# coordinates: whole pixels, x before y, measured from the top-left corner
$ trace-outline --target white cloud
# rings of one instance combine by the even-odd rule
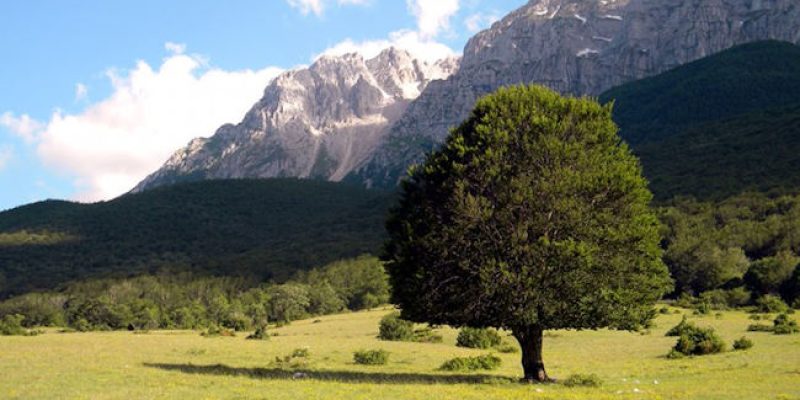
[[[401,30],[390,33],[388,38],[356,42],[351,39],[347,39],[327,49],[313,58],[315,59],[322,55],[340,55],[348,53],[358,53],[367,58],[373,57],[388,47],[394,47],[406,50],[414,56],[429,62],[455,56],[459,54],[446,45],[435,40],[436,36],[450,29],[450,21],[459,9],[459,0],[406,0],[408,9],[417,19],[417,30]]]
[[[186,49],[186,45],[182,43],[166,42],[164,45],[165,50],[166,50],[172,54],[181,54],[185,53]]]
[[[394,32],[390,34],[388,39],[373,40],[358,42],[348,39],[337,44],[329,48],[319,55],[313,58],[317,58],[322,55],[340,55],[350,53],[358,53],[367,58],[371,58],[378,55],[381,51],[387,48],[392,47],[406,50],[415,57],[429,62],[433,62],[448,57],[458,56],[457,53],[447,46],[441,43],[435,41],[422,38],[418,32],[405,30]]]
[[[479,31],[487,28],[500,19],[500,16],[496,14],[484,14],[478,13],[470,16],[465,19],[464,24],[468,31],[472,33],[476,33]]]
[[[43,127],[43,125],[26,114],[24,114],[18,117],[10,112],[6,112],[0,116],[0,126],[3,126],[13,133],[29,143],[33,142],[39,132]]]
[[[85,84],[81,83],[77,83],[75,89],[75,101],[77,102],[82,101],[87,99],[88,95],[88,88]]]
[[[330,1],[328,0],[286,0],[290,6],[299,10],[304,15],[312,13],[318,16],[321,16]],[[372,0],[337,0],[337,5],[356,5],[360,6],[369,5]]]
[[[2,171],[8,164],[13,157],[13,153],[11,147],[9,146],[3,146],[1,147],[0,148],[0,171]]]
[[[57,110],[39,135],[37,153],[47,166],[77,176],[76,185],[79,192],[78,200],[91,201],[112,198],[126,192],[147,175],[158,168],[175,151],[195,137],[212,135],[217,128],[225,123],[239,121],[245,112],[261,95],[268,82],[281,71],[275,67],[260,70],[226,71],[208,67],[200,57],[172,53],[157,70],[141,60],[127,75],[112,71],[107,74],[113,86],[113,93],[107,98],[92,104],[79,114],[65,114]],[[24,125],[25,117],[17,118],[9,114],[7,119],[19,127]]]
[[[423,39],[433,38],[450,29],[450,19],[459,11],[459,0],[406,0],[408,8],[417,20],[418,30]]]

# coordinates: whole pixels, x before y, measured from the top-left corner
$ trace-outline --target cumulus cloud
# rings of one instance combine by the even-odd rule
[[[417,20],[418,30],[423,39],[433,38],[450,29],[450,20],[459,11],[459,0],[406,0],[408,8]]]
[[[290,6],[299,10],[302,14],[306,15],[312,13],[318,16],[322,15],[327,5],[331,1],[323,0],[286,0]],[[337,0],[336,3],[340,5],[359,5],[361,6],[370,4],[372,0]]]
[[[29,143],[34,141],[38,132],[42,129],[43,125],[26,114],[16,116],[10,112],[4,112],[0,117],[0,125],[8,129],[12,133]]]
[[[37,153],[46,166],[77,176],[78,201],[94,201],[112,198],[128,191],[147,175],[158,168],[175,151],[195,137],[212,135],[221,124],[239,121],[245,112],[261,95],[264,88],[281,70],[277,68],[267,68],[259,70],[226,71],[209,67],[200,57],[181,54],[173,50],[156,70],[142,60],[129,73],[107,72],[114,92],[107,98],[90,105],[81,113],[69,115],[57,110],[46,124],[38,124],[25,116],[18,118],[9,114],[3,116],[2,124],[15,126],[18,131],[31,131],[33,126],[39,126],[41,131],[37,138]]]
[[[358,53],[367,58],[371,58],[377,55],[386,48],[393,47],[406,50],[415,57],[428,62],[434,62],[444,58],[457,56],[457,53],[447,46],[433,40],[424,39],[418,32],[407,30],[392,32],[387,39],[371,40],[359,42],[354,41],[350,39],[345,40],[329,48],[319,55],[314,58],[324,55],[341,55],[349,53]]]
[[[314,57],[315,59],[323,55],[340,55],[348,53],[358,53],[367,58],[374,57],[386,48],[394,47],[406,50],[415,57],[429,62],[433,62],[448,57],[452,57],[458,54],[446,45],[435,40],[436,36],[450,29],[450,21],[459,9],[459,0],[407,0],[408,9],[417,20],[417,30],[401,30],[390,33],[386,39],[359,41],[347,39],[331,47]]]
[[[476,33],[479,31],[487,28],[500,19],[500,16],[496,14],[484,14],[478,13],[470,16],[465,19],[464,24],[468,31],[472,33]]]

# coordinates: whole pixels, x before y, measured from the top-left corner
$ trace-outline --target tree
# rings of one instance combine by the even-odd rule
[[[479,100],[469,119],[452,132],[441,149],[430,155],[422,166],[412,169],[410,177],[402,183],[401,197],[387,223],[389,237],[383,256],[393,287],[392,300],[401,307],[404,320],[456,326],[492,327],[510,330],[521,345],[523,367],[526,380],[548,381],[542,357],[543,331],[554,329],[598,329],[604,327],[633,330],[653,316],[652,304],[670,289],[671,281],[661,256],[658,220],[648,206],[652,198],[637,160],[616,134],[617,130],[611,119],[611,106],[604,107],[589,99],[565,98],[543,87],[508,87]]]

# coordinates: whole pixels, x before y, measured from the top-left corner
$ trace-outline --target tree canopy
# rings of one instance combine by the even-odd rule
[[[651,316],[652,306],[671,286],[668,272],[661,259],[659,223],[649,204],[652,199],[638,161],[619,137],[611,116],[611,106],[602,106],[592,99],[563,97],[550,90],[533,85],[504,88],[478,101],[470,117],[448,137],[443,147],[413,171],[402,185],[400,201],[386,225],[390,236],[384,255],[393,288],[393,301],[402,308],[403,319],[456,326],[495,327],[511,330],[522,346],[525,377],[530,380],[548,380],[541,357],[542,332],[551,329],[596,329],[604,327],[634,329]]]

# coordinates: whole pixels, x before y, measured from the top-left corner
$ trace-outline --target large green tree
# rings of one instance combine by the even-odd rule
[[[652,197],[638,162],[618,136],[610,108],[589,99],[566,98],[539,86],[508,87],[479,100],[469,119],[452,132],[441,149],[428,157],[403,183],[400,202],[386,225],[390,235],[384,256],[393,286],[393,301],[401,307],[403,319],[456,326],[493,327],[510,330],[521,345],[523,367],[526,380],[548,381],[542,357],[543,331],[555,329],[635,329],[652,317],[652,304],[672,286],[660,255],[658,221],[649,206]]]

